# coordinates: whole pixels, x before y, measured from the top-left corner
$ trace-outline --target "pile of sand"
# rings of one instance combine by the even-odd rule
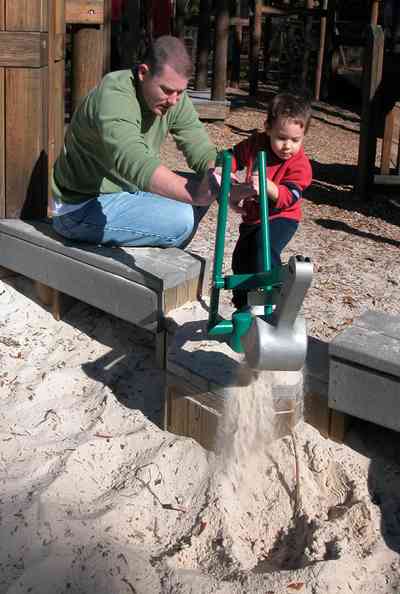
[[[30,282],[21,278],[0,281],[0,593],[74,593],[95,594],[218,593],[344,592],[385,593],[400,591],[400,495],[400,466],[393,453],[373,461],[383,475],[376,471],[371,482],[371,461],[362,451],[325,441],[310,427],[301,423],[294,434],[271,443],[268,378],[262,377],[259,384],[245,389],[230,401],[220,436],[218,455],[209,454],[193,441],[163,432],[151,420],[159,420],[163,376],[154,369],[149,338],[134,331],[131,326],[79,303],[60,324],[34,300]]]

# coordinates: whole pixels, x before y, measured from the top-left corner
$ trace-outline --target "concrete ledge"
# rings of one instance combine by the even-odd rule
[[[111,248],[68,242],[59,237],[48,222],[38,221],[0,220],[0,265],[60,292],[64,293],[153,332],[162,331],[164,318],[168,311],[198,298],[204,287],[204,281],[208,271],[206,261],[176,248],[167,249],[153,248]]]
[[[400,432],[400,317],[380,312],[369,311],[365,313],[332,342],[329,349],[330,357],[329,395],[328,402],[330,408],[383,426]]]

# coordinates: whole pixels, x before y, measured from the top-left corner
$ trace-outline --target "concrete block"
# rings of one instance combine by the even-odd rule
[[[383,312],[367,311],[349,327],[334,339],[330,346],[330,371],[328,404],[330,408],[395,430],[400,431],[400,316],[390,315]]]
[[[364,367],[352,365],[340,360],[331,359],[330,370],[329,398],[328,403],[331,408],[400,432],[400,382],[399,378],[378,372]]]

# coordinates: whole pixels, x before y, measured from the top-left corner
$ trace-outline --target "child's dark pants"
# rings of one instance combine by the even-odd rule
[[[241,223],[239,230],[239,237],[232,256],[232,269],[235,274],[241,274],[263,272],[262,259],[262,249],[261,224],[251,224]],[[272,267],[281,265],[281,253],[295,233],[298,227],[298,222],[294,220],[283,218],[276,218],[269,221],[269,232],[271,252],[271,263]],[[236,288],[233,292],[233,304],[237,309],[247,305],[247,292]]]

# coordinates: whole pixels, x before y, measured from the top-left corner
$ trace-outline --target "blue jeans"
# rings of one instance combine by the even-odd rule
[[[93,199],[83,207],[70,213],[53,217],[52,223],[55,231],[67,239],[99,245],[118,246],[138,246],[183,247],[187,245],[195,233],[201,219],[207,211],[209,207],[193,207],[189,204],[177,201],[151,193],[139,191],[134,193],[125,192],[112,194],[105,194]]]

